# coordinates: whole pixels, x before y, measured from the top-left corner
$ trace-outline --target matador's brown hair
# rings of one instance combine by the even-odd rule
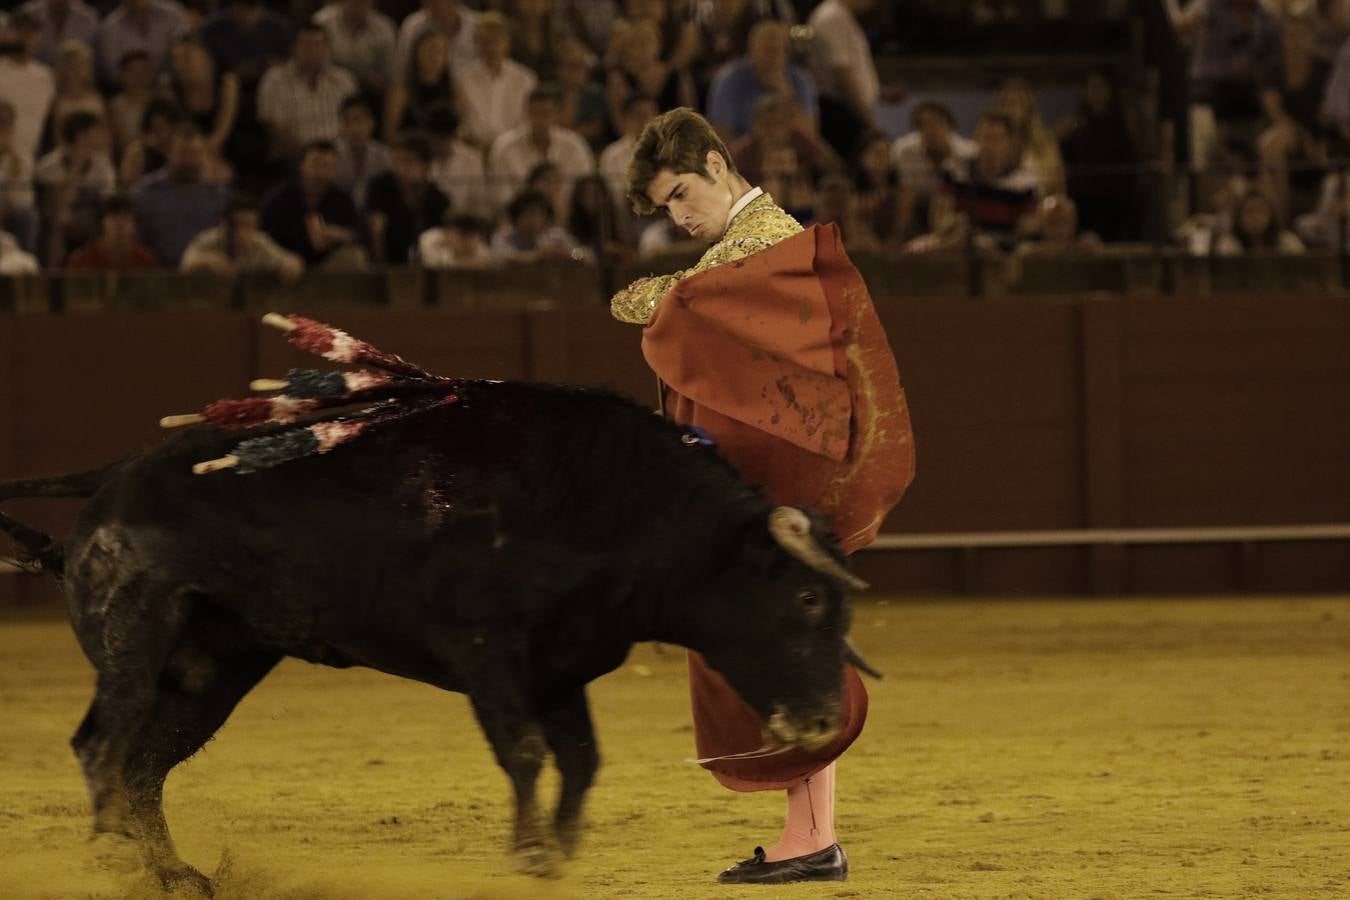
[[[658,115],[648,122],[636,142],[633,156],[627,171],[627,196],[635,212],[644,216],[656,210],[647,193],[648,186],[663,169],[677,174],[695,173],[707,178],[706,159],[708,151],[715,151],[722,156],[731,172],[738,171],[724,143],[709,122],[694,110],[687,107],[680,107]]]

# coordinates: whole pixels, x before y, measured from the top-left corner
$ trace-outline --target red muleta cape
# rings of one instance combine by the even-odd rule
[[[663,383],[665,413],[671,420],[704,428],[747,481],[762,488],[772,503],[809,507],[829,516],[847,554],[869,544],[914,476],[914,446],[907,407],[890,347],[861,276],[845,254],[836,225],[812,227],[765,250],[681,280],[663,299],[643,334],[643,355]],[[703,764],[728,788],[744,791],[786,788],[823,768],[845,751],[861,732],[867,711],[867,694],[855,670],[845,665],[841,737],[814,754],[798,750],[760,759],[715,761]],[[696,743],[700,759],[753,751],[763,744],[763,722],[720,676],[691,651],[690,676]]]

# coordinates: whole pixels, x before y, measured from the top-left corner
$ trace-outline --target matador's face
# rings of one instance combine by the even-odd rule
[[[712,243],[720,239],[726,227],[729,213],[735,202],[735,179],[721,155],[715,151],[708,151],[705,166],[708,174],[684,172],[679,174],[663,168],[652,180],[647,189],[647,195],[657,210],[665,210],[678,227],[684,228],[693,237]]]

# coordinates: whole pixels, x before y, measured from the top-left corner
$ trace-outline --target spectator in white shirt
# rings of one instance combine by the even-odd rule
[[[899,174],[901,231],[907,234],[915,228],[921,231],[927,228],[927,210],[942,181],[942,172],[950,160],[971,159],[978,153],[975,142],[956,133],[952,113],[946,106],[932,102],[922,102],[915,107],[911,115],[913,131],[897,139],[891,146],[891,159]]]
[[[443,227],[429,229],[420,235],[418,245],[418,260],[423,267],[431,269],[485,269],[498,265],[500,261],[492,255],[487,242],[489,231],[487,222],[481,218],[470,214],[450,212]]]
[[[42,133],[55,92],[55,83],[50,67],[32,58],[40,35],[39,25],[31,16],[21,12],[11,17],[7,25],[0,25],[0,45],[4,45],[5,52],[0,53],[0,100],[8,101],[15,110],[13,148],[30,166],[36,158]]]
[[[621,123],[624,135],[603,149],[598,159],[598,171],[605,181],[615,205],[615,215],[629,222],[633,233],[638,233],[638,217],[626,200],[627,180],[627,170],[632,158],[637,139],[646,123],[660,112],[653,97],[642,94],[633,94],[624,102]]]
[[[558,90],[550,85],[535,89],[530,96],[526,108],[528,124],[501,135],[494,143],[489,155],[489,169],[499,196],[504,200],[518,192],[533,168],[542,162],[550,162],[557,166],[565,182],[563,204],[570,196],[570,186],[578,178],[596,171],[594,157],[586,141],[576,133],[557,124],[561,114],[561,103]]]
[[[536,76],[523,65],[509,58],[510,30],[507,21],[499,13],[489,12],[477,16],[474,35],[477,58],[457,67],[455,71],[457,102],[461,117],[461,139],[480,147],[489,148],[500,135],[523,124],[525,103],[537,85]]]
[[[356,92],[356,83],[350,73],[330,63],[327,34],[322,27],[311,22],[301,25],[295,36],[291,59],[269,69],[262,79],[258,93],[258,119],[268,126],[272,137],[274,155],[295,159],[301,148],[311,143],[336,138],[339,128],[339,107],[344,99]]]
[[[392,74],[404,72],[410,62],[412,51],[421,35],[428,30],[437,30],[449,38],[448,59],[452,67],[468,62],[475,54],[473,38],[475,23],[472,13],[464,9],[460,0],[423,0],[422,9],[406,17],[399,29]]]
[[[452,202],[451,210],[489,218],[494,210],[493,198],[488,187],[481,151],[467,145],[458,138],[459,118],[453,107],[448,104],[440,104],[427,111],[427,131],[432,147],[432,157],[427,176]]]
[[[393,22],[389,17],[374,9],[374,0],[337,0],[320,9],[314,16],[314,21],[323,26],[328,33],[333,63],[345,68],[355,76],[362,91],[372,98],[381,97],[389,85],[392,71],[396,42],[396,30]]]
[[[350,193],[358,210],[364,210],[366,191],[372,179],[391,168],[391,153],[386,145],[373,139],[375,121],[371,101],[359,94],[354,94],[342,102],[340,109],[340,126],[338,138],[335,142],[338,156],[337,184]]]
[[[880,83],[867,38],[856,17],[875,5],[875,0],[824,0],[810,15],[808,22],[813,32],[810,59],[820,95],[821,133],[843,157],[854,155],[858,138],[867,130],[875,127],[875,109],[881,94]]]

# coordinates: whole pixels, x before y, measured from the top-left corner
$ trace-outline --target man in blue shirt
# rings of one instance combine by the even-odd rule
[[[166,165],[142,178],[135,188],[137,229],[141,239],[153,252],[161,263],[176,269],[186,248],[198,234],[221,223],[226,202],[225,184],[205,181],[203,176],[206,148],[204,137],[194,124],[184,123],[177,128],[171,141]]]
[[[789,62],[790,39],[788,26],[778,21],[766,20],[757,24],[750,32],[747,55],[723,68],[714,78],[709,90],[708,117],[725,141],[729,142],[750,132],[756,101],[765,94],[776,94],[793,98],[814,124],[819,122],[819,110],[816,87],[810,72]]]

